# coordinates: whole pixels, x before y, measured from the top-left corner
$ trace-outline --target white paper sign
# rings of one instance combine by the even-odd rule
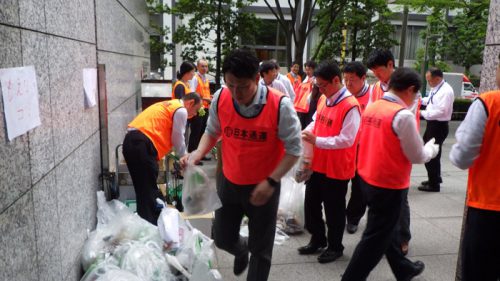
[[[7,128],[7,134],[10,141],[16,137],[21,135],[41,124],[39,113],[39,101],[35,70],[34,66],[0,69],[0,81],[3,99],[4,111]]]
[[[97,85],[97,69],[95,68],[86,68],[84,69],[83,70],[83,82],[85,97],[85,107],[88,108],[92,107],[96,105]]]

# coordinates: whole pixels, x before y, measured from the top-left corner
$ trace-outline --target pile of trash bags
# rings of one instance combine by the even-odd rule
[[[96,229],[90,233],[82,251],[81,263],[85,273],[80,281],[182,281],[186,280],[195,281],[217,281],[222,280],[220,273],[212,267],[214,256],[212,240],[190,225],[188,221],[183,220],[177,210],[169,207],[163,208],[158,222],[158,228],[131,212],[124,204],[117,200],[107,202],[103,192],[97,192],[98,204],[97,218],[98,222]]]

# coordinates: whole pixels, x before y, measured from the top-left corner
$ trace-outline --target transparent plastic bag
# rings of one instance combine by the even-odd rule
[[[157,223],[160,235],[164,242],[168,244],[170,249],[175,249],[179,247],[179,223],[180,215],[177,209],[172,208],[168,207],[162,208],[162,210],[158,219],[158,223]]]
[[[97,213],[98,223],[96,229],[90,233],[84,245],[81,257],[81,264],[86,271],[92,264],[102,260],[108,253],[113,253],[116,247],[129,240],[145,242],[151,241],[159,245],[163,244],[158,228],[133,213],[121,202],[117,200],[106,201],[103,191],[97,192],[98,202],[98,209]]]
[[[312,174],[311,165],[312,167],[313,155],[314,147],[311,143],[303,141],[303,145],[304,149],[303,154],[299,160],[298,162],[298,166],[295,170],[295,175],[294,177],[296,182],[301,183],[299,182],[304,182],[308,180]]]
[[[212,263],[214,256],[213,246],[213,241],[198,230],[192,227],[190,234],[186,235],[184,242],[182,243],[175,256],[181,265],[186,268],[188,272],[192,273],[194,268],[199,264],[206,265],[208,270],[212,267]]]
[[[130,241],[120,246],[115,250],[114,255],[119,261],[120,268],[130,272],[145,280],[152,281],[169,281],[173,279],[173,275],[170,271],[168,264],[159,245],[151,241],[144,243],[136,241]]]
[[[287,234],[295,234],[302,233],[304,229],[304,208],[305,188],[305,184],[295,180],[293,176],[297,172],[293,170],[300,169],[300,163],[297,163],[282,180],[278,213],[277,226]]]
[[[182,199],[182,203],[184,207],[184,213],[188,215],[200,215],[209,213],[221,207],[222,205],[217,193],[215,186],[209,179],[203,170],[198,167],[192,165],[188,165],[184,173],[184,177]]]

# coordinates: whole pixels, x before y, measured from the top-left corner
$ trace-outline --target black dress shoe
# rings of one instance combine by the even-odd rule
[[[422,180],[421,185],[429,185],[429,180],[425,180],[427,181],[423,181]],[[442,179],[439,179],[439,183],[441,184],[442,183]]]
[[[346,229],[349,234],[353,234],[357,231],[358,227],[358,225],[347,223],[346,228]]]
[[[322,254],[317,258],[319,263],[327,263],[335,261],[337,259],[343,255],[343,252],[339,251],[335,251],[332,249],[326,248],[328,249],[324,250]]]
[[[418,190],[428,192],[440,192],[440,186],[439,184],[437,185],[422,185],[418,186]]]
[[[415,277],[419,275],[423,272],[425,268],[425,264],[421,261],[416,261],[412,264],[414,265],[413,271],[405,278],[401,280],[404,281],[409,281],[413,279]]]
[[[249,260],[248,252],[244,254],[236,257],[235,256],[233,268],[233,273],[237,276],[242,274],[248,266]]]
[[[299,254],[302,255],[307,255],[316,253],[319,250],[325,247],[326,247],[326,242],[322,243],[313,243],[311,242],[305,246],[299,247],[298,250]]]

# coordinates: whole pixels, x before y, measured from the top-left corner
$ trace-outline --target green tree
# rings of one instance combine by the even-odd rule
[[[319,59],[338,57],[342,57],[341,52],[341,48],[343,40],[342,35],[342,30],[347,31],[346,52],[349,57],[350,55],[352,62],[361,56],[365,61],[370,53],[374,48],[390,48],[398,43],[391,37],[394,32],[394,28],[388,20],[391,14],[388,8],[385,0],[349,0],[340,15],[335,21],[332,29],[334,32],[329,33],[324,44],[318,45],[313,56]],[[320,31],[324,30],[323,25],[325,22],[319,21]]]
[[[240,38],[255,33],[258,27],[258,21],[253,14],[244,12],[244,8],[256,1],[254,0],[178,0],[172,10],[172,14],[178,16],[181,20],[185,20],[182,24],[177,27],[173,36],[173,42],[183,44],[181,56],[184,60],[196,61],[198,53],[202,52],[206,54],[206,59],[210,61],[216,60],[216,84],[220,85],[220,80],[221,58],[231,50],[239,47]],[[211,55],[210,49],[217,49],[216,55]],[[210,35],[215,35],[215,40],[211,39],[214,37]]]
[[[293,56],[293,61],[297,61],[302,68],[303,62],[303,57],[306,41],[310,33],[321,23],[319,43],[320,47],[325,42],[330,33],[334,32],[334,22],[348,0],[288,0],[288,7],[282,7],[279,0],[274,0],[274,5],[271,7],[271,0],[264,0],[264,1],[279,23],[285,32],[286,37],[287,55],[287,64],[291,66],[292,58],[292,43],[294,46],[295,52]],[[290,9],[290,20],[286,20],[285,9]]]
[[[442,63],[446,60],[450,60],[455,64],[463,66],[468,74],[471,66],[475,64],[481,64],[482,62],[489,8],[489,0],[400,0],[396,3],[409,5],[418,11],[428,13],[427,22],[428,28],[420,34],[424,39],[428,37],[428,52],[429,64],[434,65],[438,65]],[[456,12],[455,16],[450,15],[455,14],[449,11]]]

